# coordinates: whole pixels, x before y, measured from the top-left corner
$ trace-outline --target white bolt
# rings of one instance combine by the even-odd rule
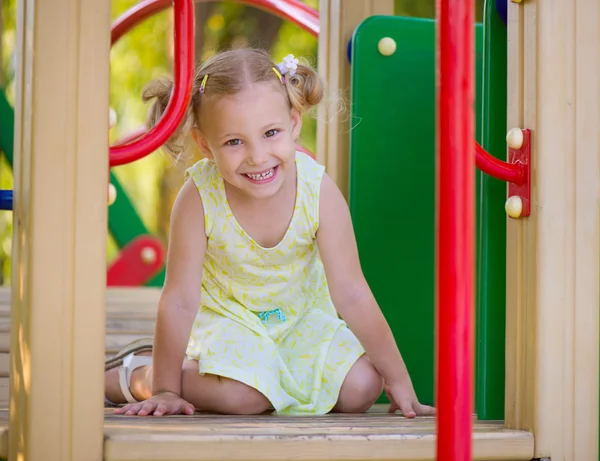
[[[116,124],[117,120],[117,116],[115,111],[111,108],[109,108],[109,129],[114,127]]]
[[[383,37],[385,38],[380,39],[378,43],[378,51],[384,56],[389,56],[394,54],[396,50],[396,43],[392,38],[388,37]]]
[[[144,263],[149,265],[154,263],[156,260],[157,256],[156,252],[153,248],[149,247],[144,247],[141,252],[141,258]]]
[[[515,219],[520,217],[522,212],[523,206],[522,200],[520,196],[512,196],[508,198],[505,204],[505,209],[508,216]]]
[[[512,128],[507,134],[506,139],[507,145],[511,148],[517,150],[522,148],[523,142],[523,131],[519,128]]]
[[[108,204],[109,206],[113,204],[116,200],[117,196],[117,192],[115,186],[111,183],[109,183],[108,188]]]

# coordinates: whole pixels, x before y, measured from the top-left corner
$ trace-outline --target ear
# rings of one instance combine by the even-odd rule
[[[302,126],[302,116],[300,112],[296,109],[292,108],[290,111],[290,116],[292,128],[292,135],[294,140],[298,140]]]
[[[211,160],[215,159],[209,147],[208,143],[206,139],[200,131],[195,127],[192,131],[192,135],[196,143],[204,156]]]

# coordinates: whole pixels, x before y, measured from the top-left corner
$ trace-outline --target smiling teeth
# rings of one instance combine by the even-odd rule
[[[252,179],[256,181],[263,180],[270,178],[274,174],[274,170],[273,168],[261,174],[247,174],[245,175]]]

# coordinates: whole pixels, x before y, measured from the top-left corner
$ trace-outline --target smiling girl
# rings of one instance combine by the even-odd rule
[[[144,339],[132,343],[106,363],[105,396],[113,404],[129,403],[114,412],[129,415],[192,414],[195,409],[228,414],[256,414],[272,411],[282,414],[324,414],[330,412],[365,412],[385,389],[391,401],[390,411],[401,410],[406,417],[433,414],[434,408],[420,404],[390,329],[375,300],[361,270],[349,210],[341,193],[318,162],[295,149],[302,125],[302,114],[321,101],[324,89],[316,72],[290,55],[277,67],[266,52],[250,49],[222,52],[202,64],[196,71],[190,107],[178,133],[164,147],[177,158],[185,146],[183,139],[193,139],[206,157],[188,169],[189,176],[173,206],[165,285],[159,303],[154,340]],[[148,124],[156,123],[164,111],[172,90],[171,82],[155,81],[144,91],[144,100],[153,100]]]

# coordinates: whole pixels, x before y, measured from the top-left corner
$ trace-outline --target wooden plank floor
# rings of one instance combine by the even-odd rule
[[[366,415],[329,415],[318,417],[253,416],[237,417],[199,414],[189,417],[183,416],[158,418],[117,416],[107,409],[105,416],[105,442],[104,459],[109,461],[273,461],[292,459],[298,461],[433,460],[435,451],[435,420],[431,418],[406,419],[398,415],[387,415],[385,406],[376,406]],[[154,321],[160,291],[155,289],[110,289],[107,293],[106,328],[106,355],[112,355],[132,339],[153,335]],[[475,459],[503,461],[514,460],[529,461],[533,456],[534,439],[531,433],[504,429],[501,422],[475,422],[473,439]],[[0,458],[7,457],[8,409],[8,365],[10,290],[0,287]]]
[[[223,416],[202,414],[156,418],[150,417],[126,417],[113,415],[111,410],[106,409],[105,424],[105,446],[104,459],[108,461],[268,461],[291,460],[299,461],[376,460],[433,460],[435,448],[435,420],[431,418],[406,419],[398,415],[387,415],[385,406],[378,405],[365,415],[329,415],[317,417],[285,416]],[[476,460],[493,460],[500,461],[517,460],[526,461],[533,457],[533,437],[531,433],[504,429],[499,422],[476,422],[474,428],[474,456]],[[8,410],[0,408],[0,457],[7,457]]]
[[[111,356],[120,350],[124,345],[133,340],[146,336],[152,336],[154,332],[155,317],[160,295],[160,289],[154,288],[108,288],[106,296],[106,355]],[[10,289],[6,287],[0,287],[0,361],[3,354],[8,354],[10,341]],[[2,376],[3,369],[0,362],[0,376]]]

